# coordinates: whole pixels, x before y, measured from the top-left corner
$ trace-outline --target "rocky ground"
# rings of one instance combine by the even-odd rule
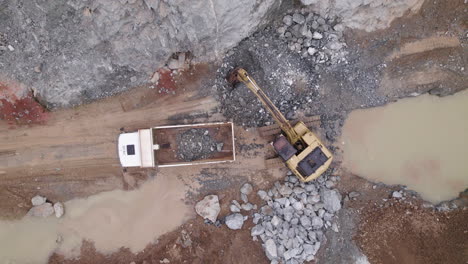
[[[446,1],[426,1],[416,15],[408,14],[392,23],[390,28],[371,33],[339,27],[349,18],[323,15],[311,10],[298,8],[288,11],[228,52],[218,67],[195,66],[180,75],[173,71],[164,71],[155,78],[167,85],[150,88],[153,84],[136,89],[129,94],[61,114],[50,113],[51,121],[40,120],[45,127],[26,127],[21,130],[22,139],[12,135],[11,129],[5,128],[1,152],[8,178],[0,192],[3,201],[2,214],[16,217],[26,210],[19,204],[39,187],[57,201],[86,196],[96,192],[116,188],[133,189],[146,179],[146,174],[135,172],[122,175],[114,156],[115,135],[121,125],[105,114],[94,117],[98,112],[113,113],[117,119],[135,127],[165,123],[186,123],[232,119],[239,128],[236,133],[239,164],[167,171],[187,181],[195,180],[200,186],[189,195],[194,205],[208,195],[218,195],[209,203],[218,204],[215,218],[196,217],[174,231],[164,235],[137,255],[124,248],[110,255],[98,253],[89,241],[83,246],[80,259],[66,259],[58,253],[51,256],[50,263],[266,263],[278,261],[324,263],[466,263],[466,196],[439,206],[426,205],[416,194],[407,191],[401,186],[387,186],[367,181],[339,170],[339,163],[333,165],[336,171],[311,184],[301,184],[285,170],[265,168],[262,162],[269,153],[269,143],[255,134],[255,127],[270,124],[271,119],[248,89],[242,85],[232,88],[224,80],[230,69],[238,66],[245,67],[288,118],[304,115],[321,115],[322,125],[317,132],[331,144],[336,143],[345,114],[354,109],[376,106],[404,97],[428,92],[440,95],[447,95],[466,88],[466,26],[461,19],[467,11],[463,1]],[[29,134],[45,135],[51,130],[59,143],[49,150],[58,158],[53,160],[47,155],[42,159],[50,169],[40,167],[31,162],[27,153],[38,153]],[[72,140],[84,135],[90,137],[91,145],[76,150],[81,156],[75,160],[67,155],[70,144],[80,144]],[[64,134],[62,120],[76,122]],[[338,161],[340,157],[339,144],[333,144],[333,149]],[[24,179],[28,186],[19,188],[15,179]],[[95,136],[96,129],[103,129],[103,139]],[[11,119],[11,127],[23,125],[16,119]],[[11,152],[13,142],[23,149]],[[68,133],[74,138],[61,138]],[[23,146],[14,140],[28,143]],[[56,154],[62,147],[64,153]]]

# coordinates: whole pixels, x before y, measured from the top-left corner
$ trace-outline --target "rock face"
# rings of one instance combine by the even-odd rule
[[[43,204],[36,206],[32,207],[28,212],[27,215],[35,217],[45,217],[43,218],[50,216],[54,214],[54,208],[51,203],[43,203]]]
[[[301,0],[301,4],[310,6],[315,11],[323,15],[327,14],[339,16],[343,18],[343,22],[349,27],[369,31],[373,31],[377,29],[381,29],[389,26],[394,19],[402,16],[405,12],[410,11],[414,12],[418,11],[424,1],[422,0],[395,0],[391,1],[383,0],[355,0],[351,1],[347,0]]]
[[[217,195],[209,195],[204,197],[204,199],[198,202],[195,207],[195,210],[200,216],[213,222],[216,222],[217,217],[220,211],[220,209],[219,200]]]
[[[155,70],[171,62],[171,67],[176,67],[170,56],[178,52],[190,52],[196,61],[204,61],[214,59],[256,30],[259,25],[269,20],[270,15],[280,6],[281,1],[269,0],[242,0],[238,1],[216,0],[202,0],[188,3],[182,0],[167,1],[153,0],[111,1],[107,0],[85,1],[49,1],[31,0],[17,6],[15,1],[7,0],[0,10],[0,46],[9,48],[0,49],[0,71],[6,78],[20,81],[37,92],[38,97],[51,108],[71,106],[116,93],[150,80]]]

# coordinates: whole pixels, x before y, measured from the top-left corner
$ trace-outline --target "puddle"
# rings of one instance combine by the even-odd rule
[[[415,98],[407,98],[383,107],[353,111],[349,116],[343,128],[342,139],[344,154],[344,167],[355,174],[376,182],[405,185],[421,194],[423,199],[435,203],[454,198],[468,187],[468,90],[442,98],[425,94]]]
[[[141,251],[148,244],[155,241],[159,236],[175,229],[182,224],[192,216],[192,208],[186,205],[183,200],[186,191],[183,183],[174,177],[159,174],[157,178],[144,184],[140,189],[133,191],[123,191],[119,190],[101,193],[84,199],[71,200],[65,203],[66,214],[60,220],[53,217],[42,219],[26,217],[16,221],[0,221],[0,263],[46,263],[50,255],[55,251],[70,258],[79,256],[82,239],[92,241],[98,251],[104,254],[108,254],[116,251],[122,247],[128,248],[134,253]],[[57,239],[62,241],[57,243]]]

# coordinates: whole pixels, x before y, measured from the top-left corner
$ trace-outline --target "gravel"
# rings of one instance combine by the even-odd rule
[[[187,161],[201,160],[206,159],[211,157],[218,152],[217,147],[219,143],[210,136],[209,130],[201,128],[193,128],[177,136],[177,157],[182,160]]]

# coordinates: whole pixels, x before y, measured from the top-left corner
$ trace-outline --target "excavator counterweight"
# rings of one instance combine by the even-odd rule
[[[331,153],[322,143],[307,127],[304,123],[300,121],[294,126],[288,121],[258,85],[252,77],[242,68],[236,68],[230,74],[227,79],[232,84],[239,82],[244,83],[257,97],[275,120],[281,129],[282,134],[278,136],[272,144],[276,152],[296,176],[303,182],[307,182],[317,178],[329,168],[333,158]]]

